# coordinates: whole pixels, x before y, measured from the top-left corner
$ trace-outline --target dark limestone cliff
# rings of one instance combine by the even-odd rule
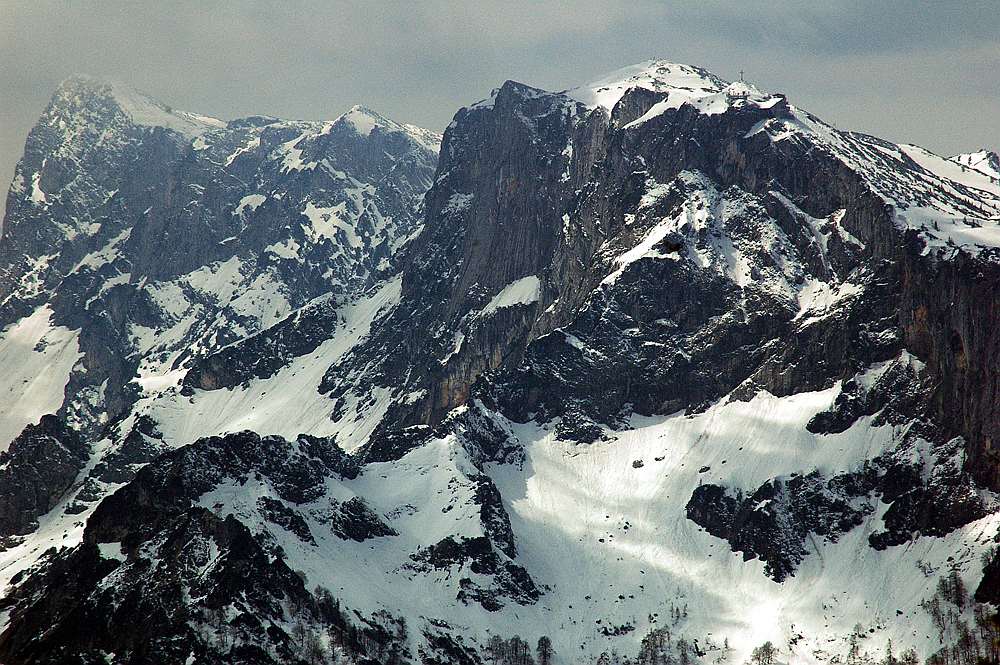
[[[402,273],[403,304],[383,326],[385,333],[376,336],[350,359],[329,371],[320,390],[336,389],[355,365],[383,357],[378,372],[392,386],[413,366],[421,367],[421,374],[410,381],[410,388],[426,389],[428,397],[411,406],[399,406],[391,419],[401,423],[425,422],[435,424],[469,397],[471,385],[483,371],[516,363],[526,342],[538,333],[532,328],[541,308],[538,299],[481,316],[478,312],[509,284],[538,274],[550,263],[562,226],[562,218],[575,189],[582,185],[599,153],[607,118],[565,98],[509,81],[488,100],[460,111],[445,133],[435,181],[425,198],[426,228],[414,242]],[[460,328],[464,341],[455,343]]]
[[[36,519],[51,510],[72,486],[89,457],[90,447],[78,434],[53,415],[45,415],[37,425],[29,425],[0,455],[0,539],[5,546],[17,541],[16,536],[29,533],[37,527]]]
[[[959,253],[946,261],[923,255],[912,244],[902,263],[902,291],[899,306],[899,321],[907,347],[926,363],[934,382],[933,407],[935,418],[952,433],[966,439],[966,468],[983,484],[994,489],[1000,488],[1000,457],[996,448],[1000,435],[1000,264],[997,255],[975,256]]]

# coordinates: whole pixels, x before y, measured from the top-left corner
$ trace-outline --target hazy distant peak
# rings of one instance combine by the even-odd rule
[[[66,116],[91,116],[109,108],[116,108],[134,125],[150,127],[164,127],[192,137],[211,129],[225,127],[225,122],[218,119],[174,109],[126,84],[83,74],[73,74],[58,85],[47,110],[49,117],[66,120]]]

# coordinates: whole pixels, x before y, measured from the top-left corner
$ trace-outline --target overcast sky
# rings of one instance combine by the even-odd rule
[[[573,2],[463,2],[171,1],[0,0],[0,190],[9,183],[26,135],[60,81],[76,71],[123,81],[177,108],[228,118],[252,114],[308,119],[334,118],[355,103],[363,103],[394,119],[442,131],[457,108],[484,97],[507,78],[557,91],[598,77],[605,72],[653,57],[703,66],[726,79],[737,78],[740,69],[761,88],[787,93],[791,101],[840,127],[872,133],[899,142],[914,142],[946,155],[1000,144],[1000,5],[997,0],[897,1],[698,0],[691,2],[580,0]]]

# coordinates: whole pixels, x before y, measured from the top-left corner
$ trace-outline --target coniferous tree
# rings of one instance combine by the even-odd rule
[[[849,647],[846,659],[847,665],[861,665],[862,661],[861,649],[859,640],[860,632],[860,625],[857,625],[851,634],[849,642]]]
[[[509,661],[510,665],[534,665],[530,645],[516,634],[509,642]]]
[[[751,661],[757,665],[773,665],[778,649],[769,641],[767,641],[754,649],[751,654]]]
[[[304,651],[308,634],[308,630],[302,617],[296,617],[292,626],[290,637],[298,649]]]
[[[899,662],[896,658],[893,651],[893,646],[891,638],[887,641],[885,658],[881,661],[881,665],[899,665]]]
[[[550,638],[543,635],[538,640],[536,647],[536,653],[538,661],[538,665],[551,665],[554,652]]]
[[[305,639],[305,647],[303,651],[303,659],[310,665],[325,665],[328,661],[326,648],[318,634],[314,631],[309,631],[308,635]]]

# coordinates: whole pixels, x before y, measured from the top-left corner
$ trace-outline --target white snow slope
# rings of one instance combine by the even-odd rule
[[[50,308],[43,306],[0,333],[0,367],[4,373],[0,390],[3,405],[0,409],[0,450],[5,450],[27,425],[37,423],[43,415],[54,412],[63,404],[64,390],[74,366],[80,355],[77,342],[79,332],[52,325]]]
[[[409,555],[447,536],[483,536],[470,475],[476,472],[460,442],[453,435],[418,448],[396,462],[369,465],[357,480],[328,483],[328,496],[301,509],[318,544],[311,545],[261,519],[254,508],[257,495],[274,493],[269,487],[221,487],[202,498],[202,505],[221,506],[279,541],[291,565],[365,615],[380,609],[403,615],[410,626],[427,626],[431,620],[445,620],[461,634],[484,644],[487,634],[519,635],[531,641],[548,634],[560,654],[634,653],[648,629],[666,625],[708,651],[707,663],[726,655],[728,662],[744,662],[752,648],[769,639],[781,647],[786,662],[820,663],[847,652],[847,637],[859,623],[868,635],[862,647],[873,654],[882,652],[889,638],[899,650],[912,645],[927,654],[937,649],[936,636],[919,602],[932,595],[939,576],[955,563],[972,585],[979,572],[979,556],[988,546],[1000,520],[995,514],[941,538],[926,538],[878,553],[866,539],[880,524],[884,506],[878,505],[868,520],[835,543],[816,541],[794,576],[779,584],[764,575],[761,561],[747,561],[685,517],[685,504],[699,482],[730,483],[751,488],[771,477],[812,470],[842,472],[900,443],[901,429],[872,426],[866,417],[845,433],[827,436],[807,433],[805,422],[832,403],[840,389],[776,398],[764,393],[748,402],[722,402],[695,416],[636,417],[624,432],[607,431],[608,440],[582,445],[556,439],[553,423],[519,425],[491,416],[526,448],[524,464],[493,465],[488,470],[503,495],[517,541],[518,559],[545,591],[536,605],[509,604],[498,613],[456,601],[459,576],[489,583],[469,570],[430,572],[414,570]],[[341,501],[360,495],[401,535],[361,543],[339,540],[324,525],[329,496]],[[620,636],[605,636],[601,628],[628,625],[635,629]],[[686,616],[674,623],[670,610],[682,610]]]

